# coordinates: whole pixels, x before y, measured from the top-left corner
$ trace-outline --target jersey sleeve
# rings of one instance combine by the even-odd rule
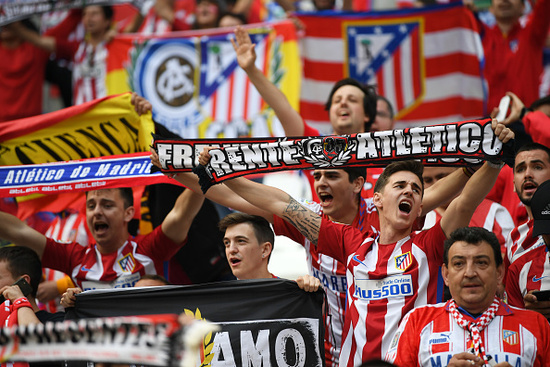
[[[294,226],[277,216],[273,216],[273,229],[276,235],[281,235],[287,237],[300,244],[304,246],[304,237]]]
[[[359,248],[363,241],[364,237],[363,233],[358,229],[348,225],[333,222],[323,217],[321,224],[317,247],[319,252],[329,256],[346,265],[348,256],[354,253]]]
[[[519,267],[519,262],[511,263],[506,273],[505,285],[507,298],[507,302],[509,305],[521,308],[525,308],[523,297],[519,284],[519,273],[521,270]]]
[[[505,246],[506,239],[514,228],[515,226],[513,219],[511,215],[508,210],[503,206],[497,203],[493,203],[492,206],[496,208],[494,219],[493,231],[501,244],[504,253],[506,248]]]
[[[58,270],[67,274],[71,274],[74,267],[78,265],[84,254],[86,248],[75,242],[69,243],[63,243],[55,241],[51,238],[47,238],[46,246],[41,260],[42,266],[53,269]]]
[[[425,248],[427,254],[433,259],[438,261],[443,259],[444,245],[444,241],[446,240],[446,236],[441,227],[440,220],[439,220],[434,224],[435,225],[427,230],[418,232],[415,239],[415,243],[420,246]]]
[[[550,0],[540,0],[536,2],[536,3],[532,13],[533,18],[529,25],[531,34],[531,39],[530,41],[538,45],[542,48],[545,42],[549,31],[550,23],[550,17],[547,15],[550,14]]]

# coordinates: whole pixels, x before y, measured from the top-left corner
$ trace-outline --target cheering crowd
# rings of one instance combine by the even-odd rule
[[[414,160],[395,161],[382,169],[355,167],[316,169],[307,173],[314,198],[298,199],[279,189],[241,177],[211,187],[204,193],[194,172],[167,174],[188,189],[164,189],[149,191],[149,207],[162,206],[163,212],[147,232],[132,225],[137,212],[131,187],[86,192],[84,211],[50,215],[47,220],[22,221],[15,216],[14,201],[4,200],[0,214],[0,239],[6,242],[0,249],[0,291],[6,299],[0,317],[4,327],[64,320],[63,312],[55,312],[60,295],[63,307],[74,307],[79,293],[94,289],[174,284],[191,284],[214,281],[277,278],[268,268],[276,236],[285,236],[305,247],[309,272],[296,279],[298,286],[309,293],[322,288],[326,295],[324,355],[326,366],[358,366],[373,363],[402,366],[494,366],[550,366],[550,95],[544,91],[542,57],[550,26],[550,0],[539,0],[530,5],[531,13],[524,18],[525,0],[492,0],[491,5],[492,24],[479,19],[479,30],[485,53],[484,73],[488,86],[488,100],[493,134],[502,144],[514,146],[509,166],[500,159],[463,167],[429,166]],[[256,48],[243,24],[261,20],[253,1],[224,2],[215,0],[181,1],[157,1],[113,27],[113,7],[92,5],[70,13],[57,25],[40,33],[29,21],[2,26],[0,54],[3,60],[17,60],[0,67],[0,122],[41,114],[43,80],[55,82],[67,105],[76,105],[105,96],[106,72],[111,39],[119,32],[164,33],[177,30],[204,29],[224,26],[235,27],[232,43],[238,64],[280,121],[286,136],[320,136],[320,132],[304,121],[280,90],[256,65]],[[334,84],[325,106],[335,136],[394,129],[394,106],[373,87],[348,77]],[[328,3],[321,1],[280,2],[282,13],[304,8],[362,10],[356,2]],[[133,92],[131,106],[140,115],[151,113],[156,106]],[[504,118],[497,120],[499,100],[508,95],[511,104]],[[201,258],[212,266],[209,278],[198,275]],[[199,156],[199,165],[208,166],[212,157],[208,147]],[[151,148],[152,165],[163,168],[158,152]],[[217,232],[204,245],[204,237],[192,237],[203,232]],[[60,74],[69,70],[73,77],[70,86]],[[71,70],[57,59],[71,60]],[[62,272],[49,280],[50,269]],[[169,190],[174,201],[164,201]]]

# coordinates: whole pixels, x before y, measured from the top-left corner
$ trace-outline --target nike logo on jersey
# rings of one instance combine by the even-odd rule
[[[365,264],[360,260],[357,258],[357,255],[355,255],[352,257],[352,261],[353,260],[357,262],[366,266],[366,264]]]
[[[82,266],[81,269],[81,271],[88,272],[86,271],[91,271],[91,269],[87,268],[84,266]]]
[[[542,276],[538,278],[537,278],[535,274],[532,279],[533,282],[537,282],[546,277],[547,276]]]

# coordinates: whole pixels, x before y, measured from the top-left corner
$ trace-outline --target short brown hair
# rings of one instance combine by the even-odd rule
[[[421,183],[422,189],[422,197],[424,192],[423,169],[423,165],[420,161],[412,160],[408,160],[404,161],[400,161],[394,162],[388,165],[375,183],[374,192],[381,192],[388,182],[390,177],[395,173],[402,171],[406,171],[411,172],[416,175],[419,179]]]
[[[260,216],[255,215],[251,215],[239,212],[235,212],[228,215],[221,219],[218,225],[220,231],[225,232],[228,227],[239,224],[243,223],[247,223],[251,224],[254,230],[254,233],[259,244],[266,242],[270,242],[274,247],[275,236],[269,222],[264,218]]]

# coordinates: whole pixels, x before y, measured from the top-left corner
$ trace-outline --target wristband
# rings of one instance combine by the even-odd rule
[[[500,160],[498,161],[487,161],[488,166],[495,169],[501,169],[504,165],[505,164],[504,161]]]
[[[21,308],[26,307],[28,307],[32,309],[32,306],[26,297],[22,297],[17,299],[13,302],[13,311],[17,311]]]
[[[465,175],[469,178],[474,174],[476,170],[471,167],[464,167],[462,168],[464,175]]]

